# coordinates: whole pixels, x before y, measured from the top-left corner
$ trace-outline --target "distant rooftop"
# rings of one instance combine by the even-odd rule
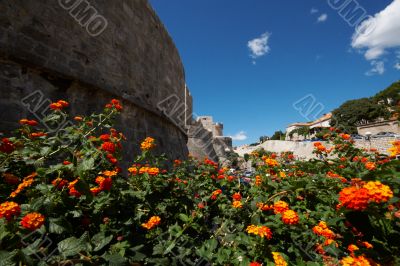
[[[331,119],[332,115],[332,113],[329,113],[325,114],[319,118],[313,121],[309,122],[298,122],[290,124],[288,127],[297,126],[311,126],[315,124],[323,122],[328,120]]]

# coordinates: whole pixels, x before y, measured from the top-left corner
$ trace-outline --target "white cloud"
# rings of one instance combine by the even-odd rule
[[[366,20],[362,22],[352,37],[352,47],[358,49],[366,49],[364,56],[368,60],[375,60],[382,56],[387,49],[400,47],[400,0],[392,0],[394,1],[383,10]]]
[[[323,22],[324,22],[328,19],[328,15],[325,13],[321,15],[320,15],[317,20],[318,23]]]
[[[400,70],[400,64],[398,61],[394,66],[395,69]]]
[[[378,75],[382,75],[385,71],[384,61],[378,61],[374,60],[370,62],[372,63],[371,64],[372,68],[364,74],[366,74],[368,76]]]
[[[259,57],[263,56],[269,53],[270,52],[270,48],[268,44],[269,39],[271,35],[270,33],[266,32],[259,37],[252,40],[248,41],[248,47],[251,53],[250,56],[255,59]]]
[[[238,141],[243,141],[247,139],[247,137],[246,132],[242,131],[239,132],[233,136],[229,136],[233,139],[231,140]]]
[[[312,8],[310,11],[311,14],[314,14],[319,12],[319,10],[315,8]]]

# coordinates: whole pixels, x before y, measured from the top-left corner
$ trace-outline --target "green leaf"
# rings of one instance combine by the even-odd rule
[[[68,238],[58,243],[58,249],[61,254],[66,257],[75,255],[82,251],[87,249],[87,243],[85,243],[85,239],[88,233],[84,233],[81,237],[80,239],[73,237]]]
[[[179,219],[186,223],[188,222],[190,218],[185,214],[181,213],[179,215]]]
[[[1,244],[3,239],[7,236],[9,235],[9,231],[8,233],[5,222],[5,219],[0,219],[0,244]]]
[[[66,228],[62,225],[66,222],[61,218],[50,218],[49,221],[49,232],[51,233],[60,234],[66,231]]]
[[[107,260],[109,264],[107,265],[114,266],[120,266],[125,265],[127,264],[127,260],[119,254],[108,254],[103,256],[105,260]]]
[[[94,246],[93,251],[96,252],[101,250],[102,249],[112,241],[113,237],[112,235],[111,235],[107,237],[106,238],[105,234],[102,232],[99,233],[93,236],[91,241]]]
[[[84,177],[87,171],[92,170],[94,167],[94,158],[90,157],[92,158],[85,159],[78,165],[77,169],[79,176]]]
[[[14,266],[15,264],[15,262],[13,262],[13,258],[18,252],[19,251],[15,250],[11,252],[4,251],[0,251],[0,266]]]

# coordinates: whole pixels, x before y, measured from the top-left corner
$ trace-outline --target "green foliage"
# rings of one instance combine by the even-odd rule
[[[377,103],[381,101],[383,101],[386,106],[395,106],[399,104],[400,100],[400,81],[397,81],[384,90],[378,93],[374,96],[372,97],[373,101]]]
[[[275,131],[271,138],[271,140],[282,140],[282,137],[284,140],[285,133],[279,130],[280,131]]]
[[[299,136],[303,136],[304,138],[308,138],[307,137],[310,133],[310,128],[307,126],[304,126],[297,128],[293,130],[289,133],[289,137],[292,138],[294,134],[297,134]]]
[[[295,161],[291,153],[274,154],[263,151],[250,155],[256,169],[255,176],[246,181],[239,176],[232,176],[209,160],[201,162],[194,160],[168,162],[164,156],[154,156],[150,148],[133,157],[133,165],[126,170],[129,174],[124,175],[114,160],[110,160],[110,153],[118,161],[123,135],[111,129],[114,116],[118,113],[116,109],[106,109],[101,115],[93,115],[71,125],[62,137],[50,132],[40,138],[32,138],[32,133],[38,131],[37,127],[22,126],[8,142],[3,139],[0,148],[0,204],[12,201],[20,205],[21,213],[13,213],[10,219],[0,218],[0,265],[178,265],[208,262],[214,265],[247,265],[256,261],[265,265],[273,265],[272,252],[279,252],[288,263],[294,265],[321,265],[328,259],[336,266],[343,257],[349,256],[348,244],[357,244],[361,250],[355,252],[385,265],[398,265],[400,250],[400,212],[399,193],[400,163],[356,148],[334,131],[327,138],[335,148],[331,153],[320,144],[315,151],[317,158],[309,161]],[[340,191],[353,185],[378,180],[391,189],[394,196],[379,203],[371,203],[362,212],[338,207]],[[323,246],[324,257],[315,249],[326,240],[311,229],[324,220],[335,235],[334,244]],[[299,216],[298,223],[288,224],[280,213],[274,211],[272,206],[279,200],[286,202]],[[31,232],[20,222],[31,212],[41,213],[46,221]],[[273,232],[270,240],[247,231],[249,225],[268,227]],[[36,172],[32,184],[25,186],[15,197],[11,196],[23,179]],[[375,248],[367,250],[358,243],[369,241]],[[104,146],[105,142],[115,143],[115,152]],[[56,111],[48,118],[57,120],[62,112]],[[376,164],[374,170],[366,169],[366,161]],[[109,186],[101,182],[106,176],[111,178]],[[66,184],[60,186],[60,180],[66,180]],[[260,208],[260,203],[268,207],[264,210]],[[3,204],[0,213],[4,214]]]
[[[350,134],[357,133],[357,129],[356,124],[363,121],[367,122],[371,122],[379,118],[389,118],[390,114],[385,105],[381,105],[368,98],[361,98],[363,99],[351,100],[346,102],[332,112],[331,125],[336,127]]]

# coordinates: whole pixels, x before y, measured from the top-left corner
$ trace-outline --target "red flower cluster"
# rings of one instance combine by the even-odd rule
[[[76,190],[75,186],[76,184],[79,180],[79,178],[75,179],[74,181],[70,182],[68,186],[69,190],[69,195],[74,196],[78,198],[82,195],[81,194],[78,190]]]
[[[3,138],[1,141],[0,148],[0,152],[1,152],[9,154],[13,152],[15,150],[15,146],[13,142],[12,142],[7,138]]]
[[[216,191],[212,192],[211,198],[212,200],[216,200],[218,196],[218,195],[222,193],[222,190],[221,189],[217,189],[219,190],[214,190]]]
[[[34,132],[29,135],[31,139],[32,138],[37,138],[45,136],[47,136],[47,134],[43,132]]]
[[[43,225],[45,221],[45,217],[42,214],[35,212],[31,213],[29,213],[23,217],[20,223],[23,227],[31,231],[33,231],[39,228]]]
[[[101,147],[101,149],[112,154],[116,152],[115,151],[116,148],[114,143],[107,141],[103,143]]]
[[[114,108],[118,110],[119,111],[121,111],[123,108],[119,100],[115,99],[112,99],[110,103],[106,104],[105,108],[107,109],[111,109]]]
[[[57,178],[55,179],[51,182],[53,186],[60,190],[67,186],[68,185],[68,181],[61,178]]]
[[[9,221],[10,220],[14,217],[12,216],[19,216],[21,209],[19,205],[17,203],[13,202],[5,202],[1,204],[0,205],[0,218],[4,218]]]
[[[90,189],[92,193],[92,194],[96,195],[102,191],[108,191],[110,190],[112,185],[112,181],[111,177],[108,177],[98,176],[95,181],[98,185],[98,187],[95,187]]]
[[[242,198],[241,194],[239,193],[234,193],[232,197],[235,201],[240,201]]]
[[[60,100],[54,103],[51,103],[49,107],[51,108],[49,109],[56,110],[63,110],[61,109],[65,108],[69,106],[69,103],[63,100]]]
[[[218,163],[216,163],[213,161],[207,158],[204,159],[204,164],[206,165],[213,166],[216,170],[218,167]]]
[[[39,123],[35,120],[22,119],[18,122],[22,125],[35,126],[39,125],[37,124]]]

